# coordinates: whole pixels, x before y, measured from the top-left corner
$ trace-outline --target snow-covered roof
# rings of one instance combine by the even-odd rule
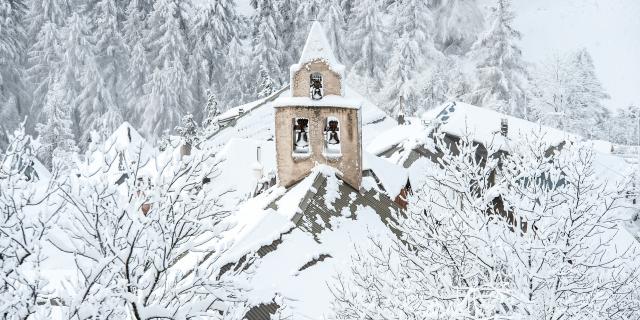
[[[483,108],[460,102],[451,102],[444,105],[434,121],[439,131],[456,136],[461,137],[468,135],[472,140],[481,143],[486,146],[491,145],[505,151],[510,151],[509,142],[522,140],[533,135],[541,139],[550,146],[556,146],[566,141],[573,141],[579,138],[575,135],[566,132],[522,119],[504,114],[485,108]],[[501,134],[501,120],[507,119],[508,131],[506,137]]]
[[[327,38],[324,30],[318,21],[314,21],[310,30],[307,40],[301,54],[299,62],[290,66],[290,83],[293,83],[294,75],[302,68],[306,65],[313,62],[322,62],[326,64],[329,69],[337,74],[342,79],[341,84],[341,91],[344,95],[345,89],[345,66],[339,62],[335,56]]]
[[[391,199],[395,199],[400,192],[406,185],[408,178],[408,171],[400,166],[384,159],[367,152],[363,152],[363,159],[362,163],[363,167],[363,171],[367,170],[371,170],[380,181],[384,188],[386,193]]]
[[[355,246],[345,244],[357,243],[359,247],[367,248],[374,243],[367,237],[374,233],[383,241],[391,241],[395,236],[392,229],[387,225],[398,213],[398,207],[389,199],[380,195],[375,189],[361,193],[342,181],[336,169],[325,165],[317,165],[311,174],[288,190],[277,185],[240,205],[239,210],[220,225],[231,227],[222,234],[222,239],[212,242],[212,251],[223,253],[204,260],[208,250],[191,252],[179,262],[185,270],[198,263],[212,263],[220,267],[243,260],[248,269],[246,283],[248,303],[255,307],[273,302],[277,295],[283,298],[276,303],[286,307],[294,319],[322,319],[330,308],[333,297],[327,284],[332,282],[336,272],[348,272]]]
[[[328,95],[318,100],[314,100],[309,97],[280,97],[272,102],[273,107],[298,106],[307,106],[330,107],[337,107],[359,109],[363,103],[363,101],[358,99],[354,99],[346,98],[341,96],[333,95]]]
[[[320,60],[326,63],[330,69],[336,72],[342,76],[344,72],[345,67],[339,62],[335,56],[324,31],[319,21],[314,21],[312,25],[298,63],[296,68],[292,67],[292,71],[297,71],[303,65],[307,63]]]

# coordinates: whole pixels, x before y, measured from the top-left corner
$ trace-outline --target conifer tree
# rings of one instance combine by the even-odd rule
[[[70,168],[73,161],[73,155],[78,151],[76,145],[73,132],[71,116],[72,111],[65,96],[64,83],[60,81],[55,81],[46,96],[45,106],[43,110],[44,122],[36,124],[36,130],[39,134],[39,139],[41,146],[39,158],[42,160],[43,164],[49,168],[57,168],[63,170]]]
[[[217,129],[217,124],[215,119],[220,113],[218,106],[218,101],[216,95],[209,90],[207,93],[207,103],[205,106],[204,115],[204,119],[202,123],[202,129],[205,134],[209,134],[213,132]]]
[[[26,43],[27,41],[24,25],[24,19],[27,7],[22,0],[8,0],[0,3],[0,107],[0,118],[4,119],[0,127],[7,127],[11,129],[21,121],[20,118],[27,113],[28,102],[27,101],[28,96],[26,90],[24,80],[24,63]],[[2,148],[3,144],[9,142],[0,140],[0,148]]]
[[[520,39],[521,35],[513,26],[514,15],[510,7],[510,0],[497,0],[496,7],[492,9],[491,20],[488,30],[477,40],[472,49],[477,60],[476,70],[477,80],[474,89],[472,103],[484,107],[490,108],[501,112],[527,118],[527,113],[525,101],[527,73],[520,49],[515,42]]]
[[[610,115],[609,111],[603,102],[610,98],[596,75],[592,57],[587,50],[583,48],[574,54],[572,64],[575,69],[576,75],[576,88],[575,97],[571,103],[576,131],[589,138],[603,137],[605,123]]]
[[[202,10],[197,11],[194,19],[193,36],[195,42],[193,52],[194,61],[191,64],[191,76],[193,95],[198,105],[207,98],[206,92],[210,89],[214,89],[219,92],[222,86],[226,83],[225,72],[229,65],[230,60],[234,59],[229,53],[229,47],[232,40],[238,36],[238,27],[239,19],[236,12],[234,1],[226,0],[219,0],[208,5]]]
[[[252,48],[252,53],[253,59],[250,63],[255,66],[255,75],[259,74],[261,67],[272,77],[276,83],[281,83],[285,76],[280,71],[281,60],[282,56],[280,52],[281,49],[277,40],[276,17],[278,14],[275,10],[272,0],[260,0],[257,4],[256,21]],[[256,87],[254,92],[257,94],[261,91]]]
[[[149,19],[151,33],[147,35],[145,42],[149,44],[151,57],[150,62],[152,72],[145,85],[145,94],[136,107],[136,113],[139,118],[139,126],[142,133],[148,137],[159,137],[164,130],[177,124],[183,111],[191,109],[193,99],[187,76],[188,65],[186,59],[188,51],[185,25],[181,21],[181,10],[175,2],[170,0],[160,0],[154,3],[154,9]]]
[[[275,90],[274,86],[274,82],[269,73],[264,66],[261,66],[259,73],[258,82],[257,84],[258,88],[258,98],[263,98],[268,96],[272,94]]]
[[[123,121],[122,113],[124,97],[121,93],[124,88],[127,52],[125,42],[120,29],[118,17],[122,15],[121,9],[115,0],[99,0],[88,13],[90,17],[90,25],[92,37],[90,51],[79,77],[81,89],[78,99],[77,106],[80,117],[80,126],[82,130],[80,138],[80,142],[88,141],[91,130],[96,130],[104,137],[110,135]]]
[[[349,27],[349,41],[353,56],[353,69],[357,75],[364,78],[362,86],[368,93],[379,88],[385,64],[383,60],[385,49],[383,42],[383,34],[382,18],[379,0],[364,0],[354,7]]]
[[[346,60],[348,55],[347,49],[345,41],[346,25],[345,15],[340,4],[339,0],[329,0],[325,5],[321,7],[319,15],[324,27],[328,41],[337,59],[345,65],[351,64]]]
[[[476,0],[442,0],[435,10],[435,26],[433,30],[435,31],[435,40],[439,49],[446,54],[462,55],[467,53],[476,39],[478,34],[482,32],[484,21],[484,16]]]

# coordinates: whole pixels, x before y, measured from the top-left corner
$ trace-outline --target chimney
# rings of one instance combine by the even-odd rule
[[[397,121],[399,125],[403,125],[405,123],[404,104],[404,97],[402,96],[400,96],[399,106],[399,110],[397,116]]]
[[[252,169],[254,174],[254,177],[259,181],[263,176],[263,167],[261,163],[261,148],[262,147],[258,146],[256,156],[257,154],[257,160],[253,165]]]
[[[502,118],[501,121],[501,125],[500,129],[501,135],[506,137],[508,133],[508,119],[506,118]]]

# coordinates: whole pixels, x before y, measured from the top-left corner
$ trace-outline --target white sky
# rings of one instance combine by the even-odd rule
[[[564,54],[585,46],[593,57],[597,73],[612,98],[607,104],[611,110],[634,103],[640,105],[640,0],[513,0],[516,16],[516,28],[521,31],[523,36],[522,47],[525,59],[532,62],[543,61],[555,53]]]

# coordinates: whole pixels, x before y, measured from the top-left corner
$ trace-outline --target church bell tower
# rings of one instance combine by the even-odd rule
[[[356,189],[360,188],[362,173],[361,121],[360,107],[363,101],[345,98],[345,67],[336,59],[319,22],[314,21],[298,63],[290,66],[290,95],[280,97],[273,102],[275,109],[275,130],[278,178],[281,185],[288,187],[306,177],[317,163],[332,166],[340,172],[342,179]]]

